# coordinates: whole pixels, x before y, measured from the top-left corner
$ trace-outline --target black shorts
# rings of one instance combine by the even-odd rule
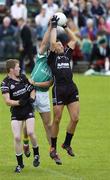
[[[33,112],[29,112],[24,115],[16,115],[12,114],[11,116],[11,120],[13,120],[24,121],[28,119],[33,118],[35,117]]]
[[[29,106],[25,106],[21,107],[19,106],[13,107],[12,106],[10,110],[11,112],[11,120],[16,120],[21,121],[26,120],[30,118],[34,118],[34,108],[33,110],[32,106],[31,106],[27,105]]]
[[[79,94],[78,89],[75,83],[67,85],[57,85],[53,87],[52,92],[53,101],[53,105],[67,105],[73,102],[78,101],[79,101]]]

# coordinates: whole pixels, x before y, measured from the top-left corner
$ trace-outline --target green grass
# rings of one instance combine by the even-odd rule
[[[96,76],[86,77],[82,75],[75,75],[74,78],[79,88],[80,96],[80,118],[73,141],[72,142],[72,146],[74,149],[76,156],[73,158],[67,156],[66,152],[61,149],[61,145],[64,139],[66,126],[69,118],[66,108],[65,108],[60,126],[60,131],[58,141],[58,151],[61,157],[63,162],[63,166],[57,166],[50,158],[48,154],[49,148],[45,135],[42,123],[38,113],[36,113],[36,132],[40,148],[41,164],[37,169],[32,166],[33,157],[32,159],[32,153],[30,158],[24,158],[25,167],[21,174],[15,174],[13,171],[15,167],[16,163],[15,154],[13,144],[13,140],[11,131],[9,107],[7,107],[4,103],[0,93],[0,180],[36,180],[34,179],[41,180],[110,180],[110,77]],[[3,78],[3,75],[0,75],[0,82]]]

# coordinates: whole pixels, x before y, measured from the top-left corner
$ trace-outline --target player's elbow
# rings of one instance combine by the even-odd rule
[[[50,48],[52,51],[55,50],[56,44],[56,42],[51,42],[51,47]]]
[[[11,106],[11,104],[9,100],[6,100],[5,102],[7,106]]]

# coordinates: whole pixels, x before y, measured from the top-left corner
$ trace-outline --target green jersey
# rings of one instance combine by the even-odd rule
[[[38,82],[43,82],[48,81],[52,79],[52,75],[51,70],[47,63],[47,53],[45,53],[42,55],[38,54],[36,58],[36,61],[35,66],[31,74],[31,77],[33,81]],[[45,92],[46,90],[47,92],[49,88],[48,87],[46,88],[36,87],[36,90]]]

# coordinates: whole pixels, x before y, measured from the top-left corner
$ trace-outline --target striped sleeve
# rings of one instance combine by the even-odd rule
[[[9,91],[9,87],[7,82],[3,81],[2,80],[1,87],[0,86],[2,94],[8,93]]]

